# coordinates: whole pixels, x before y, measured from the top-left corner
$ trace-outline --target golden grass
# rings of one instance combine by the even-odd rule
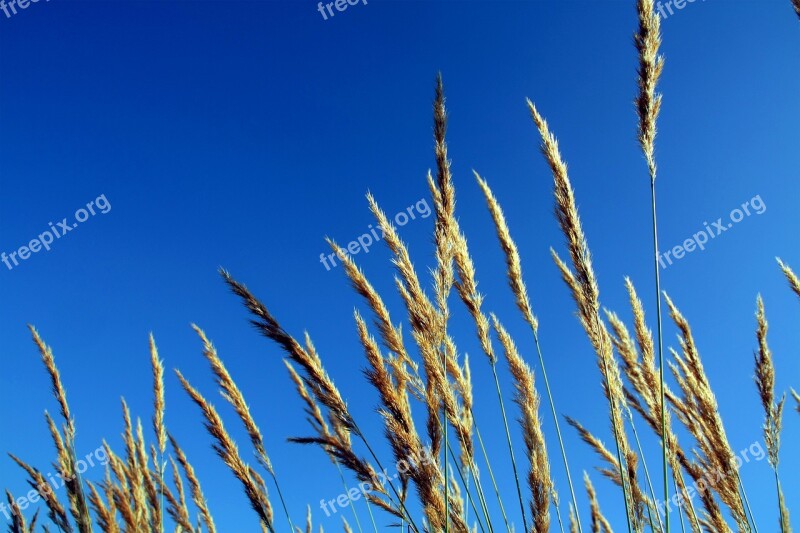
[[[494,326],[504,350],[509,369],[514,380],[516,392],[515,400],[521,411],[521,427],[529,464],[528,483],[532,498],[530,504],[531,515],[533,519],[532,530],[538,533],[549,531],[550,525],[550,500],[553,489],[553,482],[551,478],[549,461],[539,413],[540,398],[537,392],[533,373],[520,355],[512,338],[496,317],[492,316]]]
[[[393,257],[397,287],[406,315],[396,322],[385,301],[352,258],[329,239],[355,292],[366,302],[372,320],[354,312],[355,330],[366,359],[365,378],[380,400],[378,411],[393,463],[408,465],[395,480],[380,480],[378,472],[387,471],[372,438],[362,431],[307,333],[298,341],[246,286],[221,269],[224,282],[246,307],[257,330],[282,349],[289,377],[305,409],[312,435],[288,439],[293,443],[318,446],[339,469],[345,491],[349,491],[347,476],[374,488],[365,498],[374,532],[388,520],[412,533],[512,531],[502,497],[518,498],[523,531],[541,533],[554,530],[553,513],[563,532],[562,515],[540,412],[540,390],[526,353],[491,311],[478,287],[476,266],[456,212],[456,193],[446,139],[447,121],[442,76],[436,82],[433,115],[435,174],[426,176],[435,208],[433,235],[435,264],[429,281],[420,278],[406,245],[371,193],[366,199]],[[565,237],[569,263],[552,250],[552,256],[575,303],[579,320],[593,349],[608,410],[612,449],[573,417],[565,420],[600,459],[599,472],[621,490],[628,531],[670,532],[669,520],[653,519],[659,510],[632,413],[636,413],[663,443],[665,494],[671,481],[689,503],[678,511],[693,531],[731,532],[727,511],[738,531],[758,531],[743,486],[733,463],[734,453],[689,322],[665,293],[664,298],[678,333],[678,350],[671,350],[672,389],[664,384],[659,294],[657,341],[647,325],[644,306],[629,278],[624,280],[632,315],[632,329],[614,312],[602,308],[598,282],[570,178],[556,138],[538,109],[528,100],[529,110],[540,136],[542,152],[553,176],[556,218]],[[165,371],[152,334],[149,339],[153,399],[152,442],[122,399],[122,453],[102,443],[109,460],[102,481],[88,481],[79,476],[75,443],[76,427],[53,351],[30,326],[62,420],[44,416],[55,450],[55,465],[66,486],[63,504],[41,471],[12,455],[44,503],[46,518],[37,511],[29,520],[8,490],[11,533],[26,533],[52,526],[62,532],[156,532],[215,533],[218,529],[196,470],[167,427]],[[294,526],[258,421],[212,342],[200,328],[193,325],[219,391],[241,421],[257,463],[251,466],[225,426],[220,413],[177,369],[178,382],[200,411],[215,452],[237,480],[255,515],[249,530],[313,532],[310,507],[303,528]],[[484,444],[473,412],[486,391],[474,390],[469,360],[449,328],[453,288],[466,307],[494,377],[516,489],[496,483],[491,464],[505,459]],[[539,339],[539,324],[530,301],[520,255],[500,203],[486,181],[475,172],[504,255],[507,280],[524,321],[531,331],[572,498],[567,511],[569,531],[582,533],[580,514]],[[651,0],[637,0],[639,27],[634,40],[639,56],[637,109],[639,140],[654,186],[656,175],[655,140],[661,97],[655,90],[662,70],[660,23]],[[764,437],[775,480],[781,533],[792,531],[778,471],[785,395],[777,396],[775,360],[767,342],[768,327],[764,302],[758,296],[756,320],[755,384],[765,414]],[[524,492],[520,482],[497,364],[491,329],[502,347],[519,413],[518,426],[528,467]],[[611,524],[601,511],[599,494],[586,473],[584,477],[592,533],[611,533]],[[497,497],[503,522],[489,510],[479,468],[487,469]],[[287,522],[277,525],[264,473],[272,480]],[[777,259],[791,290],[800,297],[800,281],[788,265]],[[692,504],[688,481],[706,485]],[[645,472],[650,496],[640,487],[640,468]],[[633,451],[627,434],[629,424],[640,450]],[[403,338],[402,324],[409,324],[411,342]],[[356,506],[350,503],[358,529],[362,531]],[[314,500],[320,495],[310,491],[302,496]],[[476,454],[475,436],[484,460]],[[353,531],[343,518],[343,531]],[[800,396],[791,390],[800,410]]]
[[[613,354],[613,346],[606,326],[600,315],[599,287],[595,275],[588,245],[578,213],[574,194],[565,163],[561,155],[558,144],[547,123],[529,99],[528,104],[531,115],[540,133],[542,152],[551,169],[554,180],[555,213],[567,243],[574,272],[553,252],[554,258],[578,308],[579,319],[596,353],[598,366],[601,373],[603,390],[609,403],[610,420],[616,447],[617,461],[621,466],[621,483],[629,530],[641,531],[643,527],[645,502],[637,480],[637,469],[638,457],[629,444],[625,433],[622,413],[625,403],[619,366]]]

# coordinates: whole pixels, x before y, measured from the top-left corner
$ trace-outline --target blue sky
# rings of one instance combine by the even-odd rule
[[[471,245],[487,309],[499,313],[535,370],[532,343],[505,284],[503,259],[471,169],[487,177],[501,203],[519,246],[559,412],[575,417],[611,443],[595,360],[548,249],[565,250],[552,210],[551,181],[524,98],[534,99],[561,142],[595,261],[603,304],[631,321],[622,278],[630,275],[654,318],[648,179],[636,141],[634,1],[425,2],[369,0],[323,20],[314,2],[159,2],[41,0],[9,18],[0,13],[0,251],[10,254],[50,227],[103,195],[109,207],[11,269],[0,264],[1,446],[46,470],[54,455],[42,413],[57,410],[26,324],[35,324],[54,349],[77,421],[79,455],[90,454],[106,438],[119,449],[121,395],[146,422],[151,415],[147,334],[152,331],[168,368],[178,368],[218,406],[245,450],[244,434],[218,396],[190,322],[204,327],[244,392],[262,428],[295,522],[310,503],[317,523],[336,531],[340,524],[320,511],[318,500],[335,498],[342,490],[337,474],[321,451],[286,443],[286,438],[310,433],[276,348],[247,325],[245,311],[220,280],[216,268],[223,266],[252,289],[294,335],[308,330],[354,414],[390,464],[375,409],[378,399],[359,372],[364,363],[351,312],[362,303],[349,287],[341,267],[328,270],[319,262],[326,234],[345,244],[368,232],[372,221],[364,196],[369,190],[390,215],[428,199],[424,173],[434,165],[430,108],[436,72],[443,72],[450,115],[449,144],[462,226]],[[800,270],[797,125],[800,121],[800,24],[787,1],[695,1],[664,20],[664,101],[657,143],[662,250],[670,249],[756,196],[764,207],[662,271],[663,285],[691,322],[734,449],[741,450],[761,439],[762,412],[752,380],[756,294],[764,295],[780,391],[800,387],[800,302],[791,294],[774,261],[776,254]],[[167,383],[167,422],[196,466],[214,514],[223,530],[254,531],[257,524],[240,489],[213,452],[197,411],[170,374]],[[489,368],[462,306],[454,302],[453,332],[461,350],[471,355],[477,409],[512,518],[519,524]],[[757,517],[768,531],[777,519],[770,467],[763,461],[745,465],[741,472]],[[800,418],[787,408],[781,460],[788,504],[800,502]],[[390,256],[378,243],[355,257],[400,318],[402,304],[393,289]],[[419,217],[400,229],[422,274],[432,265],[432,218]],[[573,432],[566,432],[575,477],[599,464]],[[604,510],[617,526],[623,519],[617,490],[593,473]],[[0,459],[0,485],[24,493],[24,476],[8,459]],[[650,471],[658,472],[659,446],[640,422]],[[556,482],[566,502],[564,474],[553,454]],[[551,453],[556,449],[551,419],[543,417]],[[676,329],[666,324],[665,343],[676,347]]]

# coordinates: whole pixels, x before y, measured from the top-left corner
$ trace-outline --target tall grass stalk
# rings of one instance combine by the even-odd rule
[[[658,241],[656,190],[656,180],[657,170],[654,152],[655,148],[656,124],[661,104],[661,95],[656,93],[656,87],[663,68],[664,60],[659,54],[661,42],[660,27],[660,17],[655,11],[654,0],[637,0],[639,28],[634,40],[639,56],[638,80],[639,92],[635,102],[639,121],[639,142],[646,159],[650,176],[653,258],[657,313],[657,339],[660,382],[660,401],[662,436],[662,470],[664,494],[664,502],[669,501],[669,467],[667,438],[665,432],[667,415],[665,397],[665,369],[663,347],[661,286],[658,257],[659,253]],[[665,513],[665,532],[670,533],[670,520],[669,513]]]
[[[405,514],[411,528],[417,533],[422,533],[423,530],[420,530],[414,521],[411,514],[406,507],[404,498],[401,497],[391,480],[387,480],[388,485],[397,499],[400,507]],[[351,419],[355,434],[356,434],[365,446],[381,472],[386,470],[385,469],[371,446],[355,421]]]
[[[678,514],[680,522],[681,528],[682,533],[686,533],[686,531],[683,516],[683,507],[679,505],[678,510]],[[674,485],[676,494],[680,494],[681,492],[678,485],[677,479],[674,479]],[[698,524],[698,532],[703,530],[699,528]],[[656,513],[658,513],[658,508],[656,508]]]
[[[443,461],[445,505],[445,533],[449,532],[450,513],[449,510],[449,488],[448,465],[447,452],[449,448],[448,434],[449,436],[447,415],[445,406],[442,403],[442,415],[443,419],[441,423],[443,429],[444,441],[444,445],[442,453],[444,459]],[[447,376],[447,364],[445,359],[446,355],[444,349],[441,350],[442,356],[442,369],[443,375]]]
[[[488,184],[478,173],[474,172],[477,182],[482,190],[495,225],[496,232],[506,259],[508,281],[516,300],[517,305],[532,332],[550,409],[558,438],[561,455],[564,465],[572,500],[574,507],[578,509],[577,500],[571,475],[565,447],[553,396],[548,377],[538,334],[538,321],[533,313],[522,274],[521,260],[515,243],[511,236],[503,211]],[[578,532],[582,533],[582,528],[578,512],[576,518]]]
[[[740,476],[737,471],[736,475],[738,484],[743,505],[747,513],[748,519],[748,528],[754,533],[758,533],[758,530],[745,488]]]
[[[643,449],[635,425],[631,410],[626,405],[626,410],[631,427],[637,446],[639,453],[642,458],[642,462],[644,471],[650,494],[654,502],[656,501],[656,496],[645,458]],[[647,511],[650,524],[652,529],[655,529],[651,509],[649,505],[647,505]],[[659,530],[663,531],[663,524],[657,509],[656,510],[656,515],[658,522]]]
[[[471,495],[468,484],[469,474],[466,479],[463,473],[460,468],[455,468],[463,485],[464,485],[468,500],[476,514],[476,520],[479,527],[481,531],[485,532],[484,526],[480,520],[479,514],[473,498]],[[450,446],[448,449],[451,457],[455,464],[457,462],[457,458],[454,452]],[[465,522],[467,519],[465,514],[465,516]],[[468,510],[469,506],[465,509]]]
[[[600,316],[599,290],[587,242],[578,213],[573,189],[568,174],[566,164],[561,155],[558,144],[547,123],[529,99],[528,107],[541,138],[541,150],[551,170],[553,178],[556,215],[567,243],[576,274],[551,250],[564,280],[570,289],[578,309],[581,323],[595,351],[602,377],[602,383],[609,405],[609,414],[612,426],[629,533],[633,532],[631,508],[633,493],[626,481],[627,455],[623,454],[623,447],[627,449],[619,401],[624,401],[620,376],[611,373],[610,361],[615,364],[610,336]]]
[[[475,423],[476,435],[486,463],[488,472],[496,495],[502,516],[508,532],[512,531],[504,506],[499,488],[494,475],[489,458],[477,421]]]
[[[354,503],[352,499],[348,497],[350,507],[356,524],[359,532],[363,533],[359,518],[355,508]],[[344,489],[345,489],[345,493],[349,494],[349,488],[341,468],[337,460],[334,459],[334,461]],[[375,527],[375,532],[377,533],[377,527]]]
[[[560,451],[564,465],[571,497],[574,504],[577,510],[577,499],[575,493],[565,446],[559,423],[559,418],[556,411],[555,405],[546,370],[537,330],[533,328],[533,334],[543,380],[556,432],[559,444]],[[580,514],[576,512],[576,520],[578,532],[582,533],[582,527],[580,519]],[[559,523],[561,523],[560,514],[559,515]]]
[[[524,527],[524,531],[528,531],[527,521],[526,516],[517,467],[505,408],[500,385],[496,369],[496,364],[491,365],[502,415],[510,457],[511,459],[513,471]]]

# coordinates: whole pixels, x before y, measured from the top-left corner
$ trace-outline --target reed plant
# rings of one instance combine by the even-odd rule
[[[337,470],[346,494],[357,484],[370,484],[362,504],[348,503],[358,533],[399,527],[402,533],[465,533],[583,531],[582,515],[592,533],[611,533],[611,528],[666,533],[678,528],[658,502],[681,497],[677,514],[682,532],[759,532],[714,392],[689,321],[661,287],[657,260],[654,264],[656,334],[649,328],[643,303],[630,279],[624,279],[632,322],[602,305],[598,280],[572,182],[556,136],[536,104],[527,103],[553,183],[553,206],[566,250],[566,261],[553,247],[552,256],[577,310],[577,316],[591,346],[608,412],[609,446],[588,426],[567,415],[563,420],[576,432],[562,433],[561,417],[549,379],[540,328],[528,290],[547,281],[523,276],[522,257],[499,199],[485,178],[474,172],[500,244],[508,285],[534,343],[530,354],[499,318],[508,310],[490,308],[479,288],[475,262],[456,210],[456,181],[449,157],[444,86],[441,75],[436,78],[433,103],[434,170],[428,172],[427,182],[435,209],[431,279],[421,276],[406,245],[374,196],[367,194],[367,202],[390,252],[402,309],[394,311],[352,257],[329,238],[347,279],[368,310],[354,312],[355,334],[364,353],[364,377],[379,399],[378,413],[387,446],[377,446],[381,436],[364,432],[308,334],[293,336],[264,302],[226,270],[219,271],[225,284],[244,306],[255,329],[280,349],[290,382],[304,406],[310,434],[290,437],[291,443],[319,448]],[[55,449],[55,466],[66,487],[63,500],[39,469],[11,454],[44,505],[28,517],[12,493],[6,490],[11,532],[115,533],[232,531],[217,523],[200,483],[204,469],[195,467],[168,428],[164,363],[151,334],[149,342],[153,400],[152,436],[122,401],[122,447],[118,452],[104,442],[108,465],[100,481],[82,478],[75,444],[76,424],[52,349],[31,325],[30,332],[47,373],[58,408],[58,419],[44,415]],[[259,420],[270,420],[270,413],[253,410],[206,332],[192,325],[217,390],[234,411],[247,439],[238,444],[206,393],[175,369],[178,384],[197,407],[214,451],[241,488],[253,512],[247,531],[311,533],[314,529],[310,508],[304,517],[293,517],[289,502],[297,498],[317,499],[318,493],[288,494],[280,482],[281,465],[273,465]],[[652,0],[636,0],[639,27],[633,40],[639,56],[636,105],[639,143],[649,170],[653,251],[658,255],[655,137],[662,97],[656,90],[662,69],[660,22]],[[776,362],[768,344],[765,304],[760,296],[756,299],[755,388],[764,412],[763,436],[775,483],[776,517],[760,523],[768,531],[778,522],[781,533],[791,533],[790,514],[778,467],[786,395],[776,391]],[[599,457],[598,472],[618,488],[617,507],[625,518],[612,525],[587,472],[583,477],[587,505],[581,514],[568,451],[582,442]],[[473,388],[471,365],[450,324],[453,304],[465,306],[496,386],[489,393]],[[503,445],[483,439],[475,407],[477,401],[492,401],[502,423]],[[654,454],[640,438],[637,422],[660,440],[660,476],[646,463]],[[663,349],[662,299],[678,334],[678,348]],[[800,298],[800,281],[788,264],[777,262],[792,291]],[[515,486],[494,476],[499,464],[510,467]],[[497,368],[502,356],[511,387],[504,387]],[[380,475],[388,464],[403,465],[395,478]],[[558,488],[570,492],[566,509],[560,502]],[[559,457],[554,463],[548,444],[556,443]],[[489,503],[491,490],[498,501],[495,513]],[[555,487],[561,469],[566,487]],[[800,413],[800,396],[791,391]],[[344,518],[343,531],[353,531]],[[542,417],[542,397],[548,417]]]

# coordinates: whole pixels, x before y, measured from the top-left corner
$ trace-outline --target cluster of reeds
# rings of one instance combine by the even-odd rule
[[[360,511],[350,502],[354,525],[360,531],[394,526],[410,532],[490,532],[520,528],[527,532],[584,531],[557,406],[546,372],[547,357],[522,268],[522,260],[499,202],[486,180],[474,173],[493,220],[517,309],[532,332],[540,380],[496,312],[486,311],[469,245],[456,216],[456,196],[446,140],[447,118],[442,78],[437,79],[433,108],[436,170],[427,179],[435,207],[433,288],[420,277],[405,243],[371,194],[366,198],[393,256],[397,286],[411,333],[409,342],[378,291],[351,257],[330,240],[351,284],[364,301],[370,317],[355,312],[356,331],[366,357],[365,377],[381,399],[378,410],[392,457],[380,457],[369,435],[362,431],[307,333],[301,340],[285,330],[272,312],[244,285],[222,270],[223,280],[249,311],[253,326],[282,350],[289,375],[306,407],[311,435],[289,439],[295,443],[318,446],[338,469],[346,494],[354,482],[371,484]],[[633,532],[678,530],[658,502],[679,496],[684,503],[676,509],[681,531],[754,532],[758,530],[712,388],[690,326],[671,298],[662,294],[680,337],[669,362],[663,354],[660,281],[656,262],[657,332],[655,337],[645,319],[645,309],[631,280],[625,282],[633,317],[631,330],[619,315],[601,306],[599,286],[570,178],[555,135],[535,104],[527,103],[541,140],[541,150],[553,176],[556,218],[564,234],[568,261],[552,249],[552,256],[577,307],[577,315],[593,349],[608,407],[612,449],[576,419],[565,420],[604,462],[598,471],[619,487],[625,521],[615,526]],[[51,349],[31,327],[60,409],[61,424],[45,414],[56,450],[56,469],[65,482],[66,499],[63,503],[40,471],[12,454],[46,507],[46,520],[37,513],[28,521],[8,491],[13,533],[55,529],[62,532],[162,532],[166,530],[196,532],[217,530],[195,469],[167,427],[164,368],[151,335],[150,346],[154,396],[153,441],[148,443],[140,418],[135,423],[123,399],[123,451],[118,454],[103,443],[109,460],[103,481],[93,482],[81,478],[75,446],[75,425]],[[304,530],[294,525],[261,431],[239,387],[204,331],[193,325],[221,395],[232,406],[247,435],[256,463],[249,465],[213,404],[177,370],[177,379],[201,412],[215,451],[239,483],[256,516],[252,527],[271,532]],[[657,253],[655,136],[661,97],[655,90],[663,67],[659,22],[652,0],[638,0],[639,29],[634,38],[639,55],[637,110],[640,142],[650,175],[654,249]],[[473,320],[478,340],[492,373],[506,451],[488,449],[475,414],[470,361],[461,353],[449,327],[452,301],[460,300]],[[757,297],[755,369],[756,390],[765,411],[763,435],[775,481],[780,532],[792,531],[779,473],[780,437],[786,396],[775,395],[775,365],[767,341],[766,306]],[[498,376],[498,342],[511,377],[524,448],[515,450],[505,392]],[[661,440],[661,480],[651,475],[635,424],[643,422]],[[591,532],[612,532],[588,474],[584,473]],[[559,459],[552,462],[540,409],[543,395],[552,419]],[[500,486],[491,467],[508,460],[514,475],[515,487]],[[563,509],[552,473],[563,470],[570,499]],[[789,266],[777,260],[792,290],[800,297],[800,282]],[[388,464],[405,465],[395,480],[379,476]],[[490,512],[490,500],[496,500],[500,517]],[[666,384],[665,369],[671,370],[673,387]],[[313,531],[309,510],[304,531]]]

